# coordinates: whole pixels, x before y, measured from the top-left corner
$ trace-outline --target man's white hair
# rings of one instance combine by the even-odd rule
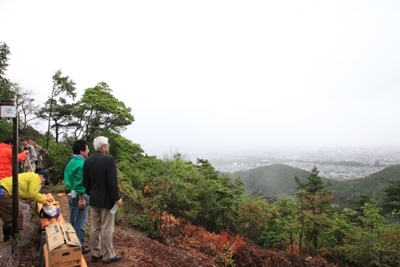
[[[108,138],[103,136],[98,136],[100,137],[96,137],[93,142],[94,147],[95,151],[97,151],[101,149],[102,145],[107,145],[108,143]]]

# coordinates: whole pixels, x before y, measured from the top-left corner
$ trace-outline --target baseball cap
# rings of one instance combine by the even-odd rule
[[[44,185],[49,185],[49,176],[47,172],[43,170],[42,170],[38,172],[38,175],[43,175],[43,177],[44,177],[46,181],[45,181]]]

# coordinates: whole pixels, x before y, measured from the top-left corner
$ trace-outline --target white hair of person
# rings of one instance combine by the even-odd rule
[[[97,151],[101,149],[102,145],[108,145],[108,138],[103,136],[98,136],[100,137],[96,137],[93,142],[94,147],[95,151]]]

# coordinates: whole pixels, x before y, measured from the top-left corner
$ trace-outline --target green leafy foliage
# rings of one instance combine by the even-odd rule
[[[49,173],[50,179],[54,185],[61,179],[63,179],[63,175],[65,167],[68,162],[71,158],[73,153],[72,152],[72,145],[67,142],[56,142],[53,139],[49,140],[48,154],[44,160],[44,166]],[[37,140],[39,144],[44,139],[42,138],[39,140]]]
[[[7,138],[12,138],[13,136],[13,128],[12,121],[5,119],[0,118],[0,141],[2,141]]]
[[[332,213],[331,202],[333,195],[331,191],[327,190],[327,186],[323,184],[321,177],[318,176],[319,170],[314,166],[310,174],[307,178],[308,182],[301,182],[299,178],[295,177],[296,184],[299,184],[300,190],[296,193],[296,197],[299,208],[298,219],[300,223],[301,236],[304,237],[304,245],[305,250],[312,255],[318,255],[318,252],[321,247],[320,235],[331,228],[332,221],[329,215]]]
[[[400,210],[400,181],[386,181],[390,184],[383,190],[386,194],[381,204],[381,206],[383,209],[383,213],[386,214],[390,213],[395,210]]]
[[[113,96],[110,87],[104,82],[100,82],[95,87],[86,89],[77,106],[73,111],[73,115],[79,119],[75,121],[76,126],[81,132],[78,136],[90,142],[100,133],[105,133],[119,134],[125,130],[128,125],[132,124],[134,118],[131,112],[131,108],[126,107],[124,103]]]
[[[360,219],[362,222],[362,227],[351,226],[344,240],[344,243],[341,247],[341,254],[346,258],[347,262],[352,262],[358,265],[355,266],[399,266],[400,262],[400,256],[398,253],[400,246],[400,242],[398,239],[400,229],[399,224],[388,223],[383,216],[379,215],[379,208],[374,200],[369,201],[363,206],[364,214]]]
[[[305,190],[311,194],[314,194],[323,189],[327,187],[323,184],[322,177],[318,176],[319,172],[317,167],[314,165],[310,175],[307,178],[308,182],[301,182],[299,177],[295,176],[295,181],[299,186],[300,189],[304,189]]]
[[[297,239],[299,226],[295,218],[299,212],[299,208],[293,199],[292,199],[286,195],[282,195],[273,205],[274,215],[267,223],[261,235],[259,242],[263,247],[271,248],[284,249],[290,246],[295,245],[295,240]]]
[[[7,69],[9,56],[11,54],[10,49],[5,42],[0,41],[0,99],[5,99],[5,100],[14,98],[14,94],[11,89],[12,83],[5,77],[5,73]],[[0,118],[0,141],[1,141],[7,138],[12,138],[13,134],[12,122],[8,119]]]
[[[243,184],[240,179],[233,180],[227,175],[218,175],[215,169],[207,160],[201,159],[197,159],[197,168],[203,178],[198,182],[197,186],[199,194],[197,200],[201,208],[194,223],[200,225],[213,232],[220,232],[224,230],[235,231],[235,222],[237,215],[238,206],[244,193]]]
[[[11,82],[5,77],[5,73],[7,69],[9,56],[11,54],[10,49],[5,42],[0,42],[0,99],[11,99],[13,98],[13,94],[10,89],[11,85]]]
[[[135,166],[141,171],[142,175],[138,177],[141,181],[141,191],[143,191],[143,200],[140,202],[142,210],[146,210],[153,215],[146,219],[152,219],[151,223],[147,224],[147,231],[150,231],[154,234],[158,232],[155,227],[160,226],[160,219],[164,211],[175,216],[183,218],[189,222],[204,227],[210,231],[219,232],[226,230],[235,231],[238,206],[244,192],[240,179],[233,180],[227,175],[219,175],[207,160],[198,159],[197,166],[191,162],[186,160],[179,153],[172,156],[172,159],[168,159],[161,162],[155,158],[147,157],[143,157]],[[148,224],[154,227],[148,230]],[[146,215],[141,214],[141,220]],[[135,221],[136,225],[142,224]]]
[[[263,244],[266,246],[270,246],[272,242],[269,239],[271,231],[277,230],[277,225],[274,225],[274,221],[270,222],[276,215],[274,211],[266,200],[252,197],[244,197],[239,204],[237,217],[236,222],[239,233],[244,235],[255,243],[258,244]],[[267,226],[268,222],[270,224]]]
[[[52,77],[53,85],[50,95],[45,103],[44,107],[40,108],[36,114],[40,118],[48,122],[48,133],[47,135],[48,139],[46,143],[46,147],[48,147],[48,143],[50,139],[50,130],[52,129],[54,133],[54,139],[57,143],[59,140],[61,135],[66,132],[71,123],[71,116],[74,105],[68,102],[68,98],[74,100],[76,96],[76,91],[75,82],[68,76],[62,76],[61,70],[57,70]]]

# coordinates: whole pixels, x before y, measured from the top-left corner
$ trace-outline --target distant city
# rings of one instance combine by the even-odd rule
[[[304,151],[282,151],[260,152],[244,152],[227,155],[217,154],[202,155],[201,158],[208,159],[218,171],[233,173],[237,171],[243,171],[273,164],[284,164],[311,172],[314,165],[318,168],[320,176],[333,179],[344,180],[362,178],[381,170],[386,166],[400,164],[400,148],[359,148],[345,149],[341,148],[339,149],[324,149]]]

